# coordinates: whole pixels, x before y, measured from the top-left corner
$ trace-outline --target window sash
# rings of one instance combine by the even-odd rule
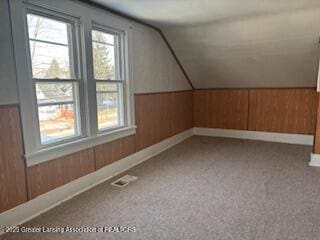
[[[80,53],[78,47],[79,43],[78,24],[78,19],[68,15],[46,9],[41,9],[43,8],[35,6],[25,7],[24,17],[25,25],[25,29],[27,40],[28,50],[29,66],[32,78],[35,79],[33,76],[32,62],[30,54],[30,41],[34,41],[36,42],[55,45],[60,46],[68,47],[70,79],[79,79],[80,81],[80,61],[79,57]],[[30,14],[52,20],[55,20],[67,24],[67,30],[68,44],[63,44],[58,42],[48,41],[39,39],[29,38],[29,33],[27,15]],[[69,79],[69,78],[58,78],[61,79]],[[54,78],[48,78],[51,79],[56,79]]]
[[[93,24],[91,31],[91,45],[93,49],[94,43],[101,44],[114,47],[115,56],[115,79],[99,79],[95,78],[95,73],[93,73],[93,77],[95,82],[96,88],[96,97],[98,97],[98,94],[102,94],[113,93],[117,94],[118,101],[117,102],[117,123],[119,124],[110,127],[104,128],[99,127],[99,118],[98,113],[99,115],[98,98],[96,104],[97,124],[96,128],[98,134],[103,134],[109,131],[120,128],[125,127],[128,123],[127,114],[125,110],[126,108],[125,104],[126,100],[126,94],[125,96],[126,89],[126,85],[124,69],[125,61],[124,62],[123,44],[124,38],[122,33],[115,31],[104,26]],[[109,34],[114,36],[114,44],[111,44],[94,40],[92,36],[93,31],[97,31],[102,33]],[[97,84],[105,84],[103,83],[110,84],[117,84],[117,91],[97,91]],[[92,60],[94,63],[94,55]]]
[[[34,85],[35,87],[38,82],[40,83],[59,84],[67,83],[65,84],[72,84],[72,101],[61,101],[45,103],[38,103],[38,101],[36,98],[36,109],[38,121],[38,130],[39,128],[38,134],[41,146],[41,148],[46,147],[49,145],[58,145],[62,142],[63,143],[70,141],[73,141],[80,138],[83,134],[82,126],[81,121],[80,98],[79,97],[79,86],[78,81],[69,82],[71,81],[69,80],[58,80],[54,81],[48,80],[49,81],[43,80],[45,81],[34,81]],[[55,140],[51,141],[47,143],[42,142],[42,137],[40,125],[39,112],[39,108],[44,107],[61,106],[64,105],[73,105],[73,112],[74,116],[73,119],[74,123],[74,127],[73,130],[75,134],[67,137],[60,137]],[[37,99],[37,94],[36,97]]]
[[[64,136],[59,136],[54,139],[46,141],[43,141],[43,137],[49,137],[45,135],[43,136],[41,133],[41,124],[39,119],[39,121],[40,141],[43,146],[46,146],[62,142],[65,142],[69,140],[77,139],[80,135],[81,134],[79,130],[79,122],[77,116],[77,108],[76,104],[73,103],[69,104],[58,104],[60,103],[56,104],[48,106],[48,107],[59,106],[72,106],[73,111],[74,113],[74,117],[72,122],[71,122],[74,127],[70,130],[75,134]],[[47,107],[45,106],[38,106],[38,110],[43,107]],[[59,130],[61,129],[57,129],[55,130]]]
[[[106,94],[110,93],[113,94],[117,94],[117,124],[109,127],[101,128],[99,126],[99,116],[98,118],[99,111],[98,106],[98,102],[96,103],[97,105],[97,129],[99,134],[107,132],[111,130],[117,129],[125,126],[126,118],[125,120],[124,107],[125,109],[124,102],[124,97],[123,93],[124,89],[124,82],[122,81],[104,80],[100,80],[96,82],[96,86],[99,84],[116,84],[117,86],[117,90],[115,91],[107,90],[109,91],[104,91],[96,90],[96,95],[101,94]]]
[[[115,57],[114,55],[115,71],[115,79],[99,79],[95,77],[95,73],[93,73],[93,77],[95,81],[124,81],[124,75],[125,77],[124,68],[123,64],[124,65],[125,64],[123,50],[124,52],[123,45],[124,38],[123,37],[123,33],[121,32],[116,31],[108,27],[97,24],[93,24],[92,28],[91,29],[91,45],[93,49],[93,43],[114,47]],[[94,40],[92,38],[92,31],[96,31],[114,36],[115,39],[114,44],[111,44]],[[91,60],[94,62],[94,59]]]

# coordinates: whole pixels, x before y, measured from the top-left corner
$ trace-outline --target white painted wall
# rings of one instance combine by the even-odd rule
[[[186,90],[191,88],[188,83],[159,33],[152,29],[137,23],[132,23],[132,63],[131,79],[135,93],[160,92],[169,91]],[[0,21],[2,25],[0,35],[0,101],[0,105],[10,104],[19,102],[18,98],[14,59],[13,54],[13,47],[11,33],[10,20],[8,6],[8,0],[0,0]],[[88,6],[81,3],[76,3],[84,6]],[[128,22],[128,20],[124,19],[122,20]]]
[[[1,25],[0,38],[0,105],[14,104],[18,102],[17,85],[15,69],[13,50],[11,30],[9,13],[8,2],[7,0],[0,0],[0,21]]]
[[[132,76],[134,84],[135,93],[157,92],[190,89],[190,86],[187,81],[164,41],[158,32],[140,24],[132,23],[133,37],[133,59],[132,63],[133,67],[133,74]]]
[[[196,88],[231,88],[238,87],[242,88],[253,87],[315,87],[317,82],[318,64],[320,52],[319,38],[320,34],[319,24],[320,20],[320,8],[297,10],[268,15],[248,16],[241,18],[231,18],[195,26],[166,28],[164,31],[191,80]]]

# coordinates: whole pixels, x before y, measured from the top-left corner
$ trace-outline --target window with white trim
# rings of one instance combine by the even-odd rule
[[[124,64],[122,57],[122,34],[100,27],[95,27],[92,31],[92,47],[93,57],[94,77],[96,84],[97,111],[98,127],[98,131],[106,131],[113,128],[118,128],[124,125],[124,118],[123,103],[124,105],[123,96],[124,80],[122,70]]]
[[[130,87],[129,72],[129,54],[130,22],[108,14],[85,5],[70,1],[65,2],[45,0],[10,0],[10,6],[13,38],[19,93],[25,152],[28,166],[69,154],[117,139],[131,135],[135,133],[133,106],[133,94]]]
[[[75,23],[71,20],[48,15],[44,16],[37,12],[31,11],[26,14],[27,20],[27,29],[29,52],[29,59],[32,78],[36,94],[38,125],[41,145],[53,144],[62,141],[71,140],[82,135],[81,124],[81,118],[79,100],[79,76],[76,58],[77,54],[75,30]]]

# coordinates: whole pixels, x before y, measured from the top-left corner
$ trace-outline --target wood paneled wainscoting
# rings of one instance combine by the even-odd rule
[[[21,156],[22,156],[23,150],[20,121],[19,110],[18,106],[1,106],[0,109],[0,213],[15,206],[27,201],[26,179],[25,170],[25,163]]]
[[[89,149],[87,150],[81,151],[73,154],[39,164],[27,168],[27,176],[28,182],[27,189],[28,187],[29,198],[32,199],[40,195],[53,189],[94,171],[95,170],[94,155],[93,149]]]
[[[114,162],[181,132],[193,127],[193,91],[179,91],[175,92],[139,94],[135,94],[135,110],[137,130],[136,134],[75,153],[56,159],[26,168],[25,163],[22,157],[23,153],[23,147],[21,133],[19,110],[18,106],[0,107],[0,189],[1,193],[0,202],[0,212],[3,212],[18,205],[65,184],[95,171]]]
[[[134,153],[193,127],[219,128],[243,130],[277,132],[282,133],[315,134],[317,98],[315,88],[297,88],[295,89],[238,89],[181,91],[177,92],[135,94],[135,114],[137,129],[136,134],[50,161],[26,168],[22,158],[23,148],[19,112],[18,106],[0,107],[0,188],[1,194],[0,213],[76,179],[99,169]]]
[[[123,138],[107,143],[99,145],[94,148],[95,158],[95,170],[97,170],[116,161],[134,153],[134,136],[129,136],[124,138]]]
[[[135,107],[137,131],[135,137],[135,152],[157,143],[163,140],[193,127],[193,91],[182,91],[180,92],[159,93],[143,94],[137,94],[135,97]]]
[[[195,90],[194,97],[194,111],[195,127],[213,128],[234,129],[242,130],[246,130],[248,121],[249,94],[249,90],[225,90]]]
[[[215,128],[228,129],[258,131],[283,133],[306,134],[314,134],[316,122],[316,92],[315,88],[294,88],[292,89],[229,89],[195,90],[194,97],[194,111],[195,127]]]
[[[303,134],[314,134],[315,130],[316,110],[316,93],[315,89],[271,89],[263,90],[250,90],[249,109],[248,130],[273,132]]]
[[[316,128],[315,133],[314,146],[313,153],[318,154],[320,154],[320,95],[318,92],[316,100],[317,109],[316,112]]]

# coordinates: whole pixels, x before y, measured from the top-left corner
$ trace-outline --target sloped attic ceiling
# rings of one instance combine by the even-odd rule
[[[96,2],[159,27],[165,34],[190,78],[196,88],[223,88],[254,87],[301,87],[316,86],[320,48],[319,42],[320,32],[320,0],[314,0],[167,0],[93,0]]]

